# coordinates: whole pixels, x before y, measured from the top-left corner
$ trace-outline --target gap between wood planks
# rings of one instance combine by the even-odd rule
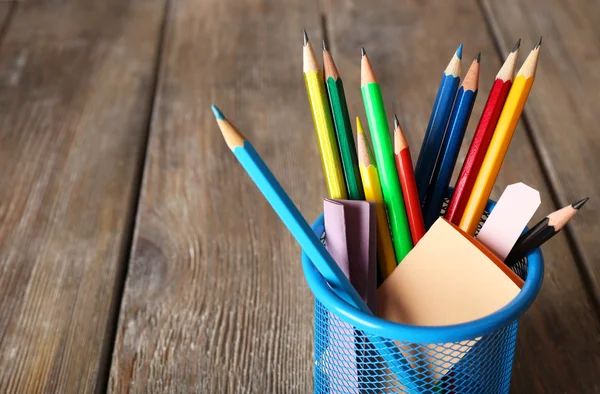
[[[562,231],[566,236],[567,242],[571,251],[580,276],[585,287],[585,292],[588,296],[593,306],[598,318],[600,318],[600,292],[593,279],[593,272],[590,267],[590,263],[585,257],[582,251],[582,246],[573,232],[569,224]],[[541,172],[551,194],[550,196],[553,203],[557,209],[571,203],[558,193],[556,182],[552,177],[549,160],[540,150],[541,143],[538,138],[529,119],[527,107],[525,108],[521,117],[526,133],[528,139],[531,143],[536,158],[540,165]],[[506,53],[509,48],[503,40],[498,27],[491,16],[490,11],[485,5],[482,0],[476,0],[488,30],[488,34],[496,50],[497,54],[501,59],[503,53]]]
[[[14,14],[17,7],[17,3],[12,1],[7,3],[1,3],[0,1],[0,6],[7,7],[6,15],[5,13],[3,20],[0,20],[1,25],[0,28],[0,45],[3,41]]]
[[[97,393],[107,393],[114,350],[119,324],[119,318],[130,261],[133,250],[133,242],[136,229],[137,219],[141,196],[151,131],[151,127],[155,112],[158,84],[160,78],[166,29],[171,7],[171,1],[167,0],[164,7],[159,36],[157,42],[157,50],[154,65],[152,85],[148,99],[150,108],[144,128],[145,132],[139,157],[139,161],[136,165],[137,172],[134,178],[135,188],[131,198],[129,213],[126,226],[128,230],[124,236],[123,247],[120,252],[122,264],[120,266],[116,277],[112,303],[104,341],[103,351],[100,357],[100,369],[96,389]]]

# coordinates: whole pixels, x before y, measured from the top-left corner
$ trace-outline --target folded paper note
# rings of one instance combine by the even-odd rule
[[[342,271],[348,279],[350,278],[348,250],[347,250],[346,227],[344,212],[344,206],[334,200],[325,199],[324,202],[324,225],[326,237],[326,248]]]
[[[482,227],[476,238],[495,254],[503,261],[513,247],[529,221],[533,216],[541,203],[540,195],[538,191],[522,183],[518,183],[507,186],[497,203],[494,209]]]
[[[435,326],[459,324],[478,319],[493,313],[508,304],[520,291],[523,281],[480,243],[443,218],[439,218],[420,241],[384,282],[378,290],[378,316],[399,323],[422,326]],[[477,342],[479,338],[458,343],[419,345],[415,349],[402,344],[399,348],[410,363],[416,365],[427,365],[427,375],[435,381],[442,378]]]
[[[433,326],[458,324],[474,320],[488,315],[505,306],[518,294],[522,281],[500,261],[475,240],[444,219],[438,219],[422,239],[380,287],[378,293],[378,315],[392,321],[414,325]]]
[[[372,311],[376,313],[377,287],[376,225],[376,208],[374,202],[324,199],[324,221],[326,238],[326,247],[340,268]],[[351,325],[341,321],[337,316],[328,313],[328,326],[329,344],[321,359],[317,363],[328,376],[329,392],[334,393],[359,392],[366,383],[368,370],[365,366],[366,359],[366,346]]]
[[[359,294],[374,313],[376,313],[377,289],[376,232],[376,214],[374,202],[324,199],[324,219],[326,239],[326,247]]]

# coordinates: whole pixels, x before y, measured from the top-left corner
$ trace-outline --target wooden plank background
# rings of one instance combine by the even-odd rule
[[[264,4],[252,1],[214,0],[201,2],[174,2],[169,14],[159,86],[133,252],[122,307],[110,381],[112,392],[191,392],[206,393],[239,392],[273,393],[292,392],[306,393],[312,390],[312,297],[303,280],[299,258],[300,250],[232,155],[215,124],[210,104],[217,102],[259,148],[265,160],[308,218],[316,218],[326,192],[303,84],[301,60],[303,27],[319,33],[319,13],[315,3],[302,0]]]
[[[464,43],[463,75],[477,51],[483,51],[479,96],[472,119],[478,118],[493,79],[509,48],[522,37],[521,63],[540,34],[545,38],[536,81],[493,194],[496,198],[507,184],[522,181],[541,191],[543,203],[535,219],[586,195],[593,197],[569,228],[544,247],[546,274],[541,294],[521,322],[511,390],[515,393],[600,393],[600,262],[596,245],[600,180],[594,172],[600,151],[594,115],[599,112],[599,8],[593,0],[549,1],[432,0],[425,2],[382,0],[372,7],[356,0],[269,1],[243,0],[48,1],[31,0],[21,3],[0,3],[0,393],[164,392],[209,392],[304,393],[312,391],[312,296],[303,280],[297,245],[223,143],[209,106],[215,102],[245,132],[309,221],[318,217],[326,191],[302,78],[302,28],[306,28],[316,49],[325,36],[344,79],[351,115],[365,117],[359,88],[360,46],[365,46],[382,86],[390,119],[397,111],[416,159],[441,74],[458,43]],[[465,141],[470,141],[477,120],[472,120]]]
[[[154,65],[163,8],[162,1],[127,2],[119,1],[64,4],[57,8],[50,4],[25,4],[16,8],[0,49],[0,166],[1,170],[0,211],[0,393],[84,393],[94,391],[106,376],[112,348],[124,265],[128,250],[141,167],[154,79]]]

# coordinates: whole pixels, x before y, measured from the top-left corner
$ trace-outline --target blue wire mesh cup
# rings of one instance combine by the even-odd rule
[[[361,312],[348,304],[336,295],[305,254],[301,254],[305,278],[315,297],[314,314],[314,393],[505,393],[509,390],[519,318],[530,306],[540,290],[543,278],[543,258],[540,250],[536,249],[512,268],[526,282],[516,298],[499,311],[477,320],[456,325],[431,327],[412,326],[390,322]],[[324,242],[324,224],[322,214],[313,225],[313,230]],[[489,201],[479,226],[484,223],[496,203]],[[386,362],[394,357],[401,360],[399,364],[391,366]]]

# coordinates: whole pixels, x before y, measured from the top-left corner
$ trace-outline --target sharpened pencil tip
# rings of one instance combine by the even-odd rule
[[[399,122],[398,118],[396,114],[394,114],[394,130],[398,128],[399,128]]]
[[[361,47],[361,58],[365,56],[366,56],[366,52],[364,48],[365,47]]]
[[[325,39],[324,41],[323,39],[322,44],[323,51],[328,51],[328,49]]]
[[[215,117],[218,120],[226,120],[225,116],[223,114],[217,106],[213,105],[211,107]]]
[[[572,204],[572,207],[577,210],[579,210],[589,199],[589,197],[587,197],[579,201]]]
[[[304,41],[303,45],[306,46],[307,46],[307,45],[309,41],[309,39],[307,33],[305,29],[303,29],[303,37]]]
[[[456,51],[456,56],[460,59],[462,60],[462,54],[463,48],[463,44],[460,44]]]
[[[521,39],[519,38],[515,44],[512,50],[510,51],[514,53],[515,52],[520,48]]]
[[[540,47],[542,43],[542,37],[540,37],[534,49],[536,49]]]
[[[475,58],[475,61],[478,63],[480,63],[481,56],[481,52],[478,52]]]

